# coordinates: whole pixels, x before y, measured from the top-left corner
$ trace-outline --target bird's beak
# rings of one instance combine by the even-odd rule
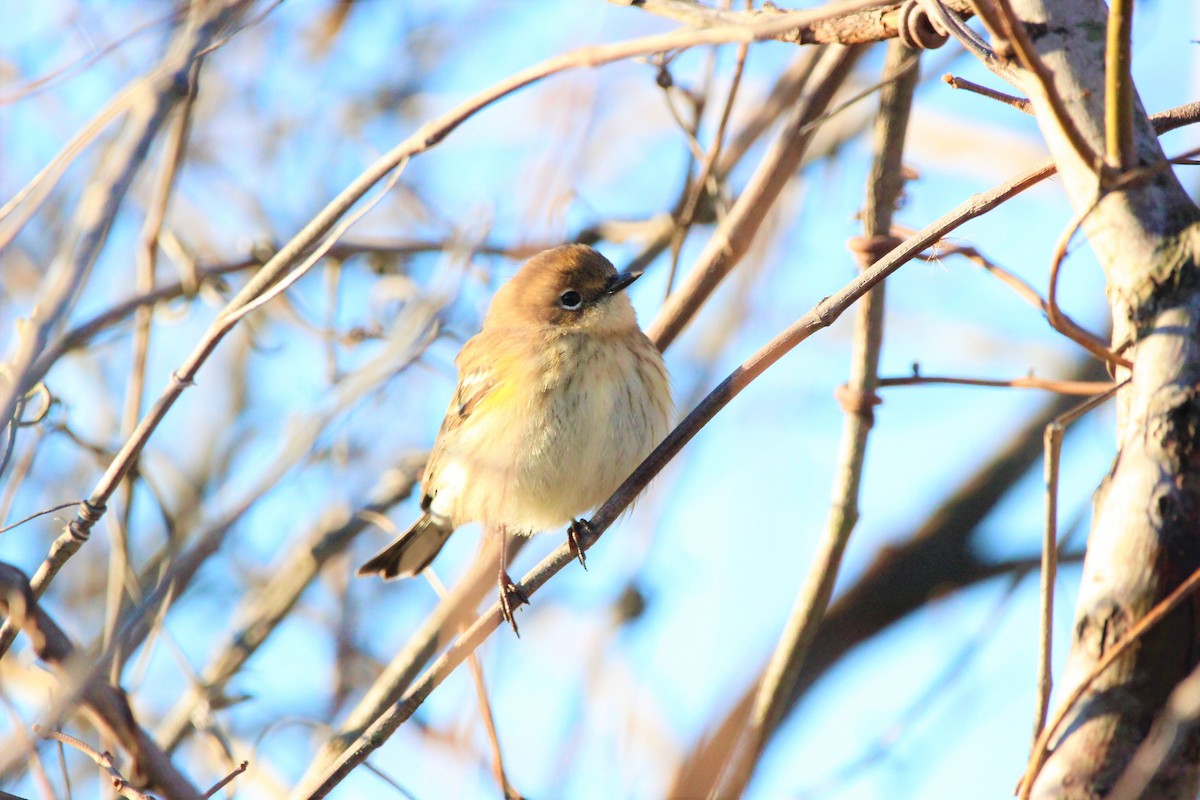
[[[620,272],[611,278],[605,290],[605,294],[612,295],[626,288],[643,274],[643,271],[632,271]]]

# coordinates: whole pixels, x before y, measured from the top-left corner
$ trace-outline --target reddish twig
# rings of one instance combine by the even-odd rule
[[[1090,342],[1093,347],[1084,347],[1090,352],[1094,352],[1097,347],[1107,354],[1109,351],[1100,338],[1084,328],[1054,305],[1043,299],[1031,285],[1018,276],[989,259],[975,247],[950,243],[940,243],[935,247],[933,255],[920,257],[926,260],[936,260],[947,255],[959,255],[978,265],[999,279],[1029,303],[1042,311],[1055,329],[1075,342]],[[1055,319],[1051,319],[1052,313]]]
[[[1099,198],[1081,211],[1076,213],[1066,229],[1057,242],[1051,264],[1046,302],[1047,318],[1053,328],[1110,365],[1132,368],[1131,362],[1111,351],[1107,345],[1075,324],[1068,322],[1057,305],[1057,286],[1062,264],[1066,257],[1070,242],[1086,218],[1098,206]]]
[[[1037,389],[1051,391],[1059,394],[1089,396],[1105,392],[1114,386],[1110,382],[1086,382],[1037,378],[1032,375],[1011,379],[990,379],[920,375],[914,367],[914,375],[906,377],[894,377],[882,378],[879,383],[880,388],[925,385],[950,385],[1003,388]]]

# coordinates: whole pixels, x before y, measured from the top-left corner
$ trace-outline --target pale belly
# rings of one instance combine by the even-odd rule
[[[670,411],[665,375],[653,365],[626,351],[590,363],[542,390],[529,392],[521,399],[527,412],[519,416],[526,424],[511,424],[515,416],[478,426],[456,451],[446,453],[434,506],[458,524],[476,520],[490,527],[503,527],[511,533],[532,533],[561,527],[603,502],[666,435]],[[654,402],[655,395],[666,402]]]

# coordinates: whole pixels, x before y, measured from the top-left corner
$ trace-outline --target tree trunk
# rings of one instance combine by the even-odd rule
[[[1117,379],[1132,378],[1118,396],[1118,456],[1097,494],[1069,658],[1058,688],[1061,698],[1084,680],[1098,659],[1140,619],[1200,565],[1200,452],[1196,447],[1200,418],[1200,281],[1196,272],[1200,235],[1197,210],[1168,168],[1125,190],[1107,193],[1085,220],[1082,228],[1105,271],[1113,319],[1113,343],[1133,365],[1132,372],[1118,368]],[[1102,674],[1064,720],[1051,743],[1054,749],[1034,785],[1033,797],[1099,798],[1107,793],[1148,731],[1170,692],[1197,664],[1199,627],[1196,604],[1187,601]],[[1096,0],[1013,0],[1074,124],[1098,153],[1105,152],[1104,73],[1106,7]],[[1080,212],[1095,204],[1100,185],[1094,170],[1076,155],[1033,76],[1024,73],[1040,126],[1053,154],[1073,206]],[[1200,739],[1193,734],[1151,785],[1147,798],[1195,798]],[[1135,94],[1133,135],[1136,151],[1135,168],[1162,164],[1165,156]]]

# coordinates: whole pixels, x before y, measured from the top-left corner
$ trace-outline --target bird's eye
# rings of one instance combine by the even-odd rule
[[[580,293],[574,290],[570,290],[563,292],[559,299],[559,303],[562,308],[568,310],[577,310],[583,305],[583,299]]]

